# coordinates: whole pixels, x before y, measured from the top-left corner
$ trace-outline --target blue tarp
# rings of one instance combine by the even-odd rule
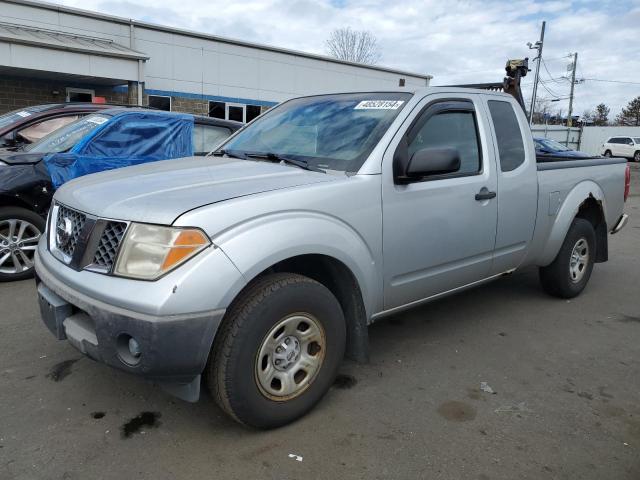
[[[194,119],[193,115],[157,112],[126,111],[115,115],[78,142],[69,152],[49,154],[43,158],[55,188],[74,178],[93,173],[161,160],[193,156],[193,135]]]

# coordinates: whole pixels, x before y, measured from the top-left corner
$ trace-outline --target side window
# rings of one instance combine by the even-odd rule
[[[78,119],[79,115],[72,115],[68,116],[58,117],[48,119],[38,123],[33,124],[19,131],[18,130],[18,135],[28,142],[33,143],[39,140],[45,136]]]
[[[621,142],[619,138],[613,138],[611,139],[610,139],[609,143],[616,144],[622,143]]]
[[[194,152],[196,155],[201,154],[205,154],[211,151],[220,144],[224,140],[231,135],[231,130],[225,127],[215,126],[211,125],[195,124],[193,132],[193,138]]]
[[[525,157],[525,151],[520,127],[515,112],[511,103],[505,101],[489,100],[488,104],[495,131],[500,161],[501,171],[506,172],[514,170],[524,163]]]
[[[422,114],[426,120],[419,118],[416,124],[417,130],[412,131],[408,140],[408,153],[409,159],[417,151],[425,148],[452,147],[457,149],[460,155],[461,165],[458,174],[474,174],[479,172],[481,168],[480,155],[475,116],[474,112],[470,110],[443,110],[433,115],[433,109],[429,108]]]

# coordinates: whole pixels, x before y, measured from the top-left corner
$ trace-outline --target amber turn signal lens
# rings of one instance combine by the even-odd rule
[[[170,269],[175,265],[179,263],[193,254],[209,243],[209,241],[200,230],[185,230],[180,233],[173,243],[173,245],[169,251],[161,267],[162,271],[166,271]]]

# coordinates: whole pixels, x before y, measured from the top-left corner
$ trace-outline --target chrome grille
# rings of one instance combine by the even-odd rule
[[[104,230],[97,247],[93,260],[92,266],[109,271],[111,270],[114,264],[120,243],[121,242],[127,227],[127,224],[123,222],[109,221]]]
[[[65,225],[67,219],[70,223],[70,230],[67,235],[62,236],[56,233],[57,231],[52,232],[55,238],[55,245],[57,249],[65,255],[70,258],[73,256],[76,247],[82,230],[86,221],[86,215],[80,212],[71,209],[61,205],[59,205],[56,221],[56,228],[60,228]]]

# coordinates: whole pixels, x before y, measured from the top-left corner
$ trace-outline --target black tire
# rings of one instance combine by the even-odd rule
[[[558,254],[551,264],[539,269],[539,277],[543,288],[548,294],[562,298],[573,298],[582,292],[588,282],[593,270],[596,244],[594,228],[590,222],[581,218],[575,218],[572,223]],[[581,241],[586,242],[588,257],[582,269],[571,271],[572,257],[576,248],[578,254],[584,253],[583,244],[578,245]]]
[[[640,150],[634,153],[633,161],[636,162],[640,162]]]
[[[260,278],[248,286],[233,303],[229,309],[217,335],[206,371],[207,382],[212,394],[221,408],[233,418],[244,425],[264,429],[279,427],[298,419],[315,406],[332,385],[344,355],[346,340],[346,326],[342,310],[337,300],[329,290],[321,284],[305,276],[287,273],[274,273]],[[292,399],[270,399],[259,384],[258,375],[258,353],[274,327],[293,314],[309,314],[322,326],[325,340],[322,360],[309,384]]]
[[[11,251],[10,243],[16,248],[17,244],[11,240],[18,239],[14,232],[13,239],[8,239],[10,221],[15,220],[19,222],[25,222],[32,226],[41,236],[45,229],[45,219],[36,213],[27,209],[19,207],[0,207],[0,282],[14,281],[26,279],[32,277],[34,273],[33,264],[28,268],[20,270],[17,268],[12,256],[5,258]],[[34,230],[29,226],[24,234],[29,234],[29,238],[33,236]],[[22,245],[30,248],[37,245],[37,241]],[[29,265],[20,257],[21,267],[26,267]],[[29,250],[26,254],[32,259],[35,251]],[[15,270],[15,274],[11,272],[7,270]]]
[[[612,155],[612,154],[610,150],[606,150],[604,153],[604,156],[607,157],[611,157]]]

